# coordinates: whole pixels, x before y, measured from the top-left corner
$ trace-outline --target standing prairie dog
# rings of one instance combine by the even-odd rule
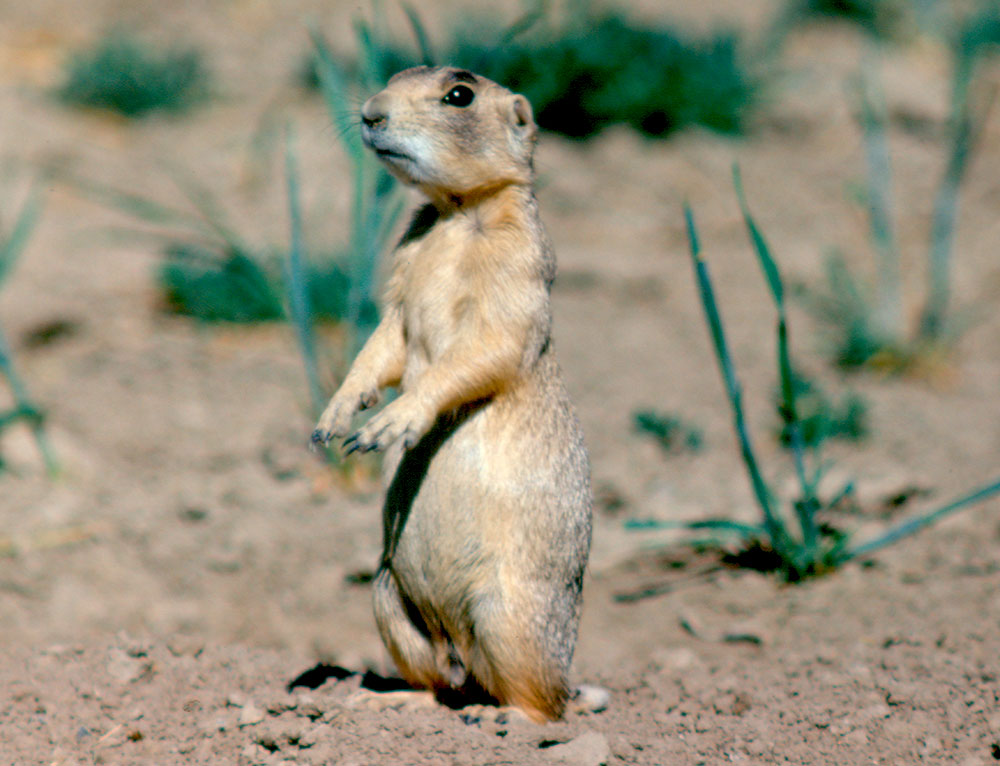
[[[554,253],[539,218],[533,190],[533,153],[537,131],[529,101],[484,78],[460,69],[419,67],[399,73],[362,107],[362,139],[399,179],[420,189],[431,201],[416,212],[392,259],[382,319],[319,420],[312,439],[319,444],[349,434],[354,414],[377,403],[382,388],[399,387],[401,394],[344,443],[348,450],[385,450],[384,551],[375,581],[374,606],[378,629],[401,674],[413,686],[517,706],[538,722],[562,716],[568,695],[567,676],[577,636],[583,576],[591,540],[591,496],[588,459],[578,422],[567,396],[551,344],[550,286],[555,272]]]

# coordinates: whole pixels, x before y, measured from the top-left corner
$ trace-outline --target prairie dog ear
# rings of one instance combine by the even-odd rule
[[[516,129],[522,132],[527,132],[534,129],[533,111],[529,101],[523,95],[515,94],[512,98],[510,104],[510,118],[513,125]]]

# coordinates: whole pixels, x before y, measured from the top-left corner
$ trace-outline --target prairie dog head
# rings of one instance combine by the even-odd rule
[[[383,90],[369,99],[362,108],[362,138],[400,181],[416,186],[433,198],[459,197],[509,183],[530,183],[533,177],[532,158],[537,131],[530,104],[524,96],[516,94],[485,78],[454,67],[418,67],[402,71],[391,78]]]

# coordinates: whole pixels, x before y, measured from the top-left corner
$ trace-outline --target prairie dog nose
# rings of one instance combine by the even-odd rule
[[[382,93],[378,93],[367,100],[361,110],[362,122],[369,128],[375,127],[384,123],[388,117],[388,105],[387,100]]]

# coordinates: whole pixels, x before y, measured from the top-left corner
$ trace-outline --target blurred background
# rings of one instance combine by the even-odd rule
[[[185,2],[2,0],[0,17],[0,635],[10,644],[80,640],[120,629],[284,648],[349,663],[378,654],[366,589],[381,546],[377,462],[311,454],[306,445],[318,409],[377,319],[382,260],[417,198],[393,182],[360,148],[356,122],[360,104],[396,70],[428,61],[466,66],[530,97],[542,130],[537,159],[539,199],[561,263],[554,291],[555,343],[590,446],[598,501],[588,621],[614,623],[610,594],[629,580],[628,562],[681,536],[663,523],[721,517],[752,523],[760,513],[732,434],[732,420],[692,271],[682,205],[690,204],[743,390],[748,427],[775,496],[796,497],[795,455],[821,467],[812,488],[829,546],[854,530],[873,530],[988,481],[1000,455],[1000,261],[1000,124],[992,108],[999,78],[1000,5],[969,0],[792,0],[492,3],[488,12],[459,1],[358,3],[246,0]],[[748,207],[782,272],[795,380],[776,365],[775,304],[751,242],[732,181],[738,162]],[[585,624],[581,656],[625,657],[653,635],[614,642]],[[975,558],[973,541],[1000,533],[983,515],[955,521],[970,533],[940,555]],[[795,386],[798,421],[790,432],[782,383]],[[753,540],[726,539],[730,553]]]

